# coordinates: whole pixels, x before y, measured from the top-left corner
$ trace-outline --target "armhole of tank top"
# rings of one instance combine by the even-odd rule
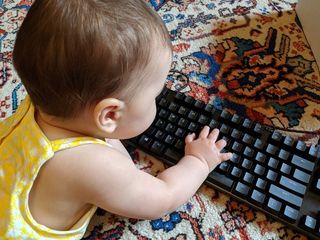
[[[94,138],[88,137],[80,137],[78,138],[73,138],[59,139],[51,141],[51,145],[54,152],[61,151],[66,149],[75,147],[86,144],[98,144],[107,146],[112,147],[110,144],[102,140]]]

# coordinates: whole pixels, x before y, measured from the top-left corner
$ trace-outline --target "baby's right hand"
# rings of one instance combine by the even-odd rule
[[[193,156],[199,159],[203,162],[208,166],[210,172],[219,164],[223,161],[229,160],[232,156],[232,153],[221,153],[222,149],[226,146],[226,141],[222,139],[216,142],[217,138],[219,134],[219,130],[215,129],[210,132],[210,128],[206,125],[201,131],[197,140],[194,133],[187,136],[185,139],[186,146],[185,147],[185,156],[190,155],[188,156]]]

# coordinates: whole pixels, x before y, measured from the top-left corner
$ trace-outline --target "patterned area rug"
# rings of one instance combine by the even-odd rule
[[[319,142],[320,126],[320,77],[318,68],[294,10],[297,0],[153,0],[149,0],[150,5],[156,9],[168,27],[173,44],[174,59],[169,77],[167,87],[213,104],[277,129],[284,133],[311,143]],[[235,240],[240,239],[307,239],[277,222],[215,190],[204,185],[188,202],[172,213],[158,220],[146,221],[122,218],[98,209],[89,227],[84,239],[210,239],[218,240],[229,239]],[[0,0],[0,121],[14,113],[26,93],[12,66],[12,50],[16,33],[33,0]],[[166,167],[162,163],[140,151],[134,151],[134,160],[138,167],[155,175]]]

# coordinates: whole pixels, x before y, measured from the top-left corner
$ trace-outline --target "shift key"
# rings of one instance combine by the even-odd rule
[[[229,178],[222,174],[215,172],[217,171],[213,171],[209,174],[208,178],[210,178],[219,184],[217,185],[225,189],[230,190],[234,182],[233,180]]]
[[[272,184],[271,184],[269,192],[273,195],[281,199],[286,202],[288,202],[300,208],[302,206],[303,198],[300,197],[281,188]]]

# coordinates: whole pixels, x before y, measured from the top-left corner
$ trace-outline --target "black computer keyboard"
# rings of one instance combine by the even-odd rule
[[[265,126],[224,110],[217,110],[213,106],[166,88],[157,99],[157,115],[151,126],[142,134],[134,138],[124,141],[128,144],[137,147],[154,156],[172,165],[177,163],[184,154],[184,140],[187,134],[191,132],[199,133],[203,125],[208,125],[211,129],[216,128],[220,129],[219,139],[224,138],[227,142],[225,150],[233,153],[232,159],[217,166],[208,176],[206,183],[257,209],[314,239],[320,239],[320,145],[307,146],[303,141],[295,141],[292,137],[283,135]]]

